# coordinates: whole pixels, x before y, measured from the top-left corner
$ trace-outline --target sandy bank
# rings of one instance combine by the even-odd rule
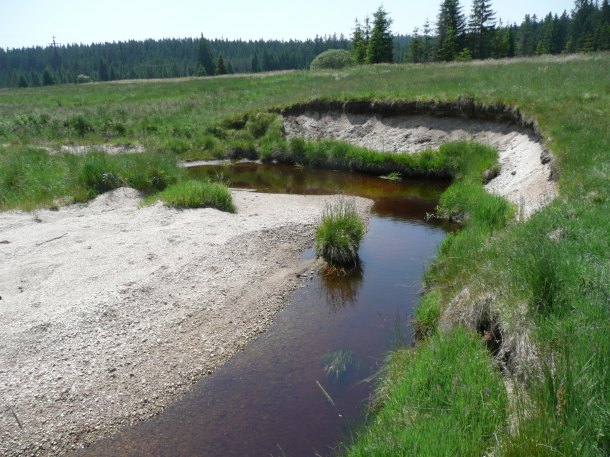
[[[99,197],[90,203],[34,213],[12,212],[0,214],[0,399],[0,456],[53,455],[90,442],[119,427],[150,417],[245,345],[247,341],[267,328],[276,312],[286,303],[291,290],[300,284],[297,275],[316,267],[316,263],[300,261],[300,252],[312,243],[313,230],[327,197],[259,194],[245,191],[233,191],[238,213],[233,215],[209,209],[179,211],[159,205],[139,208],[140,198],[135,190],[122,188]],[[370,202],[359,198],[359,207],[367,212]]]
[[[500,174],[486,185],[488,191],[502,196],[519,206],[522,217],[527,217],[553,200],[557,194],[557,185],[551,178],[551,166],[547,155],[534,132],[512,123],[425,115],[409,115],[355,114],[336,112],[307,111],[298,115],[285,115],[284,122],[287,137],[302,136],[309,140],[331,139],[344,141],[378,151],[399,153],[420,151],[430,148],[437,148],[448,141],[469,140],[492,146],[498,150],[501,167]]]

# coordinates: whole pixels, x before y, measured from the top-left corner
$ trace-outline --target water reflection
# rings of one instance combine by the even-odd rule
[[[346,307],[355,305],[358,295],[359,289],[362,283],[364,275],[364,267],[363,262],[359,262],[356,266],[346,269],[328,266],[320,272],[320,277],[324,286],[320,291],[322,295],[321,299],[328,304],[329,311],[335,313]]]

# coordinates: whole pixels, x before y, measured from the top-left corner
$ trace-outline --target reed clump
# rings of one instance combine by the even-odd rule
[[[315,239],[315,247],[317,256],[323,258],[332,265],[343,267],[357,264],[359,260],[358,252],[359,246],[365,231],[364,222],[358,213],[355,202],[344,197],[341,197],[327,204],[323,213],[320,224],[317,229]]]

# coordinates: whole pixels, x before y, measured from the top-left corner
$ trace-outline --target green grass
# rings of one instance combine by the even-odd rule
[[[463,329],[457,329],[445,335],[436,334],[418,347],[416,351],[409,349],[398,350],[391,354],[386,374],[379,394],[384,405],[374,416],[366,428],[359,433],[356,442],[346,449],[345,455],[351,457],[398,456],[480,456],[494,447],[495,441],[494,433],[506,424],[507,397],[502,380],[486,353],[482,341],[470,332]]]
[[[170,206],[178,208],[213,208],[228,212],[235,212],[236,209],[233,203],[231,194],[226,185],[221,183],[204,181],[188,180],[173,185],[158,193],[153,195],[146,200],[147,204],[159,200]]]
[[[364,223],[357,211],[354,201],[343,198],[338,198],[326,206],[315,235],[315,247],[316,255],[323,258],[332,265],[340,267],[355,266],[359,259],[358,250],[365,230]]]
[[[610,327],[608,300],[610,293],[610,198],[610,144],[610,53],[454,64],[366,66],[328,72],[298,72],[261,77],[210,78],[190,80],[59,86],[0,91],[0,204],[3,209],[51,206],[54,199],[68,195],[85,199],[104,188],[125,180],[120,167],[99,167],[100,172],[82,174],[84,158],[72,156],[50,156],[35,148],[68,144],[124,143],[144,145],[149,151],[166,152],[169,157],[196,159],[226,156],[231,144],[235,150],[255,150],[262,159],[366,171],[380,175],[396,171],[406,178],[416,165],[457,177],[440,202],[440,211],[463,222],[464,228],[446,239],[425,278],[428,292],[434,295],[417,314],[431,337],[414,352],[399,352],[389,360],[389,380],[396,384],[408,380],[411,367],[417,367],[419,379],[461,379],[471,379],[478,399],[487,389],[493,393],[498,379],[484,375],[488,369],[466,363],[452,348],[452,335],[438,335],[436,326],[450,315],[475,311],[489,296],[491,312],[506,341],[526,333],[537,357],[514,372],[518,398],[499,415],[518,419],[513,430],[504,422],[492,422],[499,443],[488,439],[488,429],[476,438],[477,456],[492,448],[495,456],[540,455],[609,455]],[[560,195],[558,200],[523,224],[511,222],[515,208],[482,192],[480,182],[483,171],[494,166],[496,156],[476,146],[445,146],[446,157],[431,152],[388,166],[383,156],[337,143],[284,141],[280,119],[257,114],[311,100],[370,100],[454,101],[469,97],[482,105],[499,103],[516,107],[528,118],[535,119],[544,142],[557,159]],[[428,404],[427,391],[421,388],[410,398],[387,396],[371,423],[383,420],[384,426],[361,431],[381,456],[386,442],[386,455],[409,455],[411,448],[398,449],[389,428],[405,425],[402,405]],[[407,417],[425,442],[443,441],[451,449],[461,449],[469,435],[468,422],[481,431],[478,416],[450,413],[432,427],[427,416]],[[475,344],[477,328],[471,328],[469,355],[492,367],[485,345]],[[466,287],[471,293],[463,303],[453,300]],[[444,355],[446,364],[434,364],[430,354]],[[460,155],[452,163],[451,148]],[[465,437],[453,432],[463,427]],[[404,426],[395,433],[410,433]]]
[[[164,189],[186,177],[185,171],[177,165],[175,156],[157,153],[129,154],[112,156],[97,152],[80,155],[65,154],[51,155],[46,151],[29,147],[11,147],[3,150],[0,156],[0,209],[32,209],[40,207],[55,207],[62,202],[84,202],[104,192],[123,186],[132,187],[146,194],[150,194]]]

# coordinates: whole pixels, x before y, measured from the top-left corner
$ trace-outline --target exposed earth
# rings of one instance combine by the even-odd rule
[[[431,148],[438,148],[441,144],[452,141],[466,140],[488,145],[498,150],[501,173],[485,186],[488,191],[506,198],[518,206],[520,216],[526,218],[552,201],[557,193],[557,187],[551,176],[553,172],[551,158],[540,143],[533,131],[512,124],[470,119],[439,117],[424,115],[399,115],[391,116],[309,111],[297,116],[286,116],[284,123],[287,137],[302,136],[308,140],[329,139],[345,141],[355,145],[384,152],[416,152]]]

